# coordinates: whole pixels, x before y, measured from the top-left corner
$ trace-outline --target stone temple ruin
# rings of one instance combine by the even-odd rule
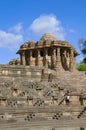
[[[69,70],[69,71],[75,69],[76,65],[75,62],[75,58],[78,54],[76,50],[69,43],[65,41],[57,41],[55,37],[53,36],[55,35],[49,34],[44,34],[40,40],[36,42],[30,41],[27,42],[20,46],[20,48],[17,53],[18,54],[20,55],[20,59],[15,60],[11,61],[10,60],[10,64],[18,65],[16,64],[31,66],[35,66],[46,67],[52,69],[60,68],[58,69],[62,70],[60,69]]]
[[[0,65],[0,130],[86,130],[86,76],[84,72],[78,72],[76,69],[76,61],[75,59],[78,54],[78,53],[72,45],[71,45],[66,41],[59,41],[51,34],[44,34],[40,40],[36,42],[30,41],[27,42],[20,46],[20,48],[17,52],[20,56],[20,58],[11,60],[8,65]],[[70,101],[68,105],[66,102],[66,96],[68,92],[70,95]]]

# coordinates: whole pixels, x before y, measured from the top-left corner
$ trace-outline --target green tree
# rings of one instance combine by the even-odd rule
[[[80,71],[86,71],[86,63],[84,63],[83,61],[78,65],[77,69]]]
[[[86,40],[82,39],[80,39],[79,42],[79,46],[82,53],[84,57],[83,60],[84,63],[86,63]]]
[[[81,51],[83,55],[83,59],[80,63],[77,68],[79,71],[86,71],[86,40],[82,39],[80,39],[79,42],[79,46]]]

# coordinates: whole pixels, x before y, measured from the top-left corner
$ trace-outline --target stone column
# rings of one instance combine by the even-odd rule
[[[63,65],[65,69],[65,70],[69,70],[69,65],[70,59],[69,54],[69,50],[67,48],[64,50],[63,57],[63,62],[64,60]]]
[[[56,62],[56,66],[61,65],[61,60],[60,51],[60,47],[58,47],[57,50]]]
[[[43,63],[45,67],[48,67],[47,59],[48,51],[47,53],[47,48],[44,49],[44,54]]]
[[[73,49],[71,47],[70,53],[70,57],[69,70],[72,71],[73,71],[74,66],[73,65],[74,58]]]
[[[55,68],[56,64],[56,49],[54,48],[52,48],[52,52],[51,59],[51,68]]]
[[[20,54],[20,65],[22,65],[22,54]]]
[[[21,63],[22,65],[26,65],[25,55],[25,51],[23,51],[21,55]]]
[[[30,50],[29,53],[29,65],[32,65],[32,50]]]
[[[37,60],[37,66],[40,66],[40,50],[38,48],[37,53],[37,57],[36,62]]]
[[[62,65],[65,70],[67,69],[67,62],[66,61],[67,53],[66,49],[64,49],[61,56],[62,56]]]
[[[68,49],[66,60],[68,70],[69,69],[70,59],[69,51]]]
[[[65,58],[66,58],[66,48],[63,53]]]
[[[70,60],[70,56],[69,51],[68,49],[67,56],[67,64],[69,70]]]
[[[60,49],[60,47],[58,47],[57,50],[56,63],[56,68],[55,66],[56,71],[62,71],[63,70],[61,62]]]

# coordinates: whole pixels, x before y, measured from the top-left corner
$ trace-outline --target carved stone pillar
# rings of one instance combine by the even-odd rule
[[[60,52],[60,48],[58,46],[57,50],[57,54],[56,61],[56,66],[61,65],[61,59]]]
[[[37,66],[40,66],[40,50],[38,48],[37,53],[37,61],[36,59],[37,63]]]
[[[71,47],[70,53],[70,57],[69,70],[72,71],[73,71],[74,65],[73,67],[74,58],[74,54],[72,53],[74,53],[72,48]]]
[[[57,49],[57,50],[56,63],[56,65],[55,70],[58,71],[62,71],[63,70],[61,62],[61,61],[60,48],[59,46]]]
[[[66,61],[67,53],[65,48],[62,52],[62,56],[61,54],[62,58],[61,56],[62,63],[62,67],[64,68],[65,71],[67,68],[67,63],[66,65],[67,62]]]
[[[22,65],[26,65],[25,55],[25,51],[24,50],[21,56],[21,63]]]
[[[63,55],[64,54],[65,59],[66,57],[66,50],[65,48]]]
[[[48,61],[47,60],[48,52],[46,51],[48,51],[45,47],[44,54],[43,63],[45,67],[48,67]]]
[[[22,54],[20,54],[20,65],[22,65]]]
[[[29,53],[29,65],[32,65],[32,50],[30,50]]]
[[[63,67],[65,70],[69,70],[69,65],[70,59],[69,54],[69,50],[67,48],[64,50],[63,57]]]
[[[52,52],[51,59],[51,68],[55,68],[56,62],[56,49],[54,48],[52,48]]]
[[[67,69],[69,69],[70,59],[70,57],[69,50],[68,50],[66,59]]]

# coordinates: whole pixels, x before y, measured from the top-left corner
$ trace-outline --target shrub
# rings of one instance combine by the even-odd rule
[[[77,68],[79,71],[86,71],[86,63],[83,63],[83,62],[79,64]]]

